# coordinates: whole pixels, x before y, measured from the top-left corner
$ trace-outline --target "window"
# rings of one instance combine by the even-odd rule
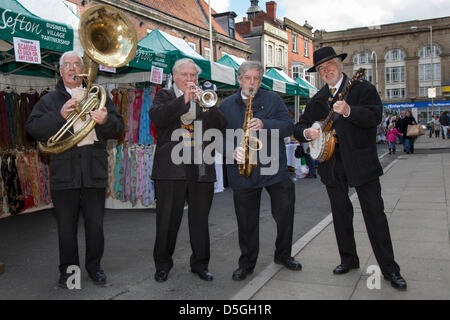
[[[283,64],[283,52],[282,48],[278,48],[277,51],[277,66],[282,66]]]
[[[371,58],[370,54],[366,52],[361,53],[357,54],[353,57],[354,69],[355,73],[361,67],[365,69],[365,75],[364,79],[365,79],[375,85],[374,80],[375,80],[373,76],[374,71],[373,70],[374,67],[373,62],[374,62]]]
[[[368,69],[365,70],[365,75],[364,79],[365,79],[373,84],[374,84],[373,71],[373,70],[368,68]]]
[[[428,97],[428,89],[432,87],[430,86],[431,87],[426,86],[428,87],[419,87],[419,96],[422,97]],[[441,91],[441,87],[439,86],[434,86],[436,89],[436,95],[441,95],[439,94]]]
[[[431,47],[429,45],[422,48],[419,52],[418,74],[419,86],[419,96],[424,97],[428,97],[428,88],[436,88],[436,92],[439,97],[442,94],[440,88],[442,86],[441,79],[441,66],[440,49],[436,46]]]
[[[400,49],[395,49],[388,51],[385,57],[386,62],[399,61],[400,61],[404,60],[405,56],[404,52]]]
[[[422,58],[430,58],[431,56],[431,48],[428,44],[428,46],[422,48],[419,53],[419,57]],[[433,57],[438,57],[440,54],[440,50],[438,47],[434,46],[433,47]]]
[[[406,92],[405,88],[394,88],[392,89],[386,89],[386,98],[389,99],[405,98],[406,97],[405,92]]]
[[[267,47],[267,63],[271,65],[273,64],[273,46],[269,44]]]
[[[302,78],[304,78],[304,66],[302,65],[293,65],[292,68],[292,77],[294,80],[299,77]]]
[[[314,86],[315,86],[315,73],[310,73],[306,72],[305,75],[305,80],[306,80],[311,84]]]
[[[431,63],[427,64],[419,64],[419,81],[436,80],[441,80],[441,75],[440,70],[441,72],[441,67],[440,63],[433,63],[433,75],[432,72]]]
[[[294,80],[299,77],[306,80],[313,85],[315,85],[315,73],[309,73],[305,71],[311,67],[301,64],[297,64],[299,65],[293,65],[292,68],[292,77]]]
[[[234,39],[235,37],[235,22],[233,17],[231,16],[229,16],[229,21],[228,25],[229,31],[229,36]]]
[[[404,83],[405,81],[405,68],[404,66],[400,66],[398,67],[386,67],[386,82],[387,84],[394,83]]]
[[[292,38],[292,51],[296,53],[297,53],[297,35],[294,35],[293,33]]]
[[[309,41],[306,39],[304,39],[304,55],[305,57],[309,57]]]
[[[196,50],[196,44],[192,42],[187,42],[190,47],[195,50]]]
[[[210,48],[206,48],[205,46],[204,51],[204,57],[205,59],[210,60],[211,54],[211,52]]]
[[[372,61],[369,57],[369,53],[360,53],[356,55],[355,56],[353,60],[354,64],[358,65],[361,64],[365,64],[372,63]]]

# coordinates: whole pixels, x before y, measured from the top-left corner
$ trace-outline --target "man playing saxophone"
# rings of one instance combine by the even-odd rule
[[[294,127],[293,120],[281,98],[276,93],[259,89],[264,71],[260,62],[254,61],[243,62],[238,71],[238,81],[241,88],[234,94],[223,100],[220,108],[225,115],[227,122],[227,129],[237,130],[242,129],[249,129],[249,143],[235,142],[233,156],[235,162],[229,163],[227,159],[227,173],[229,185],[233,190],[234,203],[238,226],[239,244],[241,251],[238,269],[234,271],[232,279],[236,281],[243,280],[254,271],[259,251],[259,214],[262,189],[265,188],[269,193],[271,200],[272,214],[277,225],[277,234],[274,258],[275,263],[281,264],[291,270],[301,270],[302,265],[291,256],[295,194],[295,187],[289,176],[287,167],[286,152],[283,138],[291,135]],[[249,165],[247,153],[256,151],[262,146],[253,138],[256,131],[261,132],[266,129],[268,139],[277,139],[276,143],[266,143],[270,145],[275,145],[279,148],[272,149],[269,156],[279,162],[278,169],[275,174],[265,175],[259,162],[250,170],[246,170],[249,174],[242,174],[242,165]],[[248,108],[251,99],[251,108]]]

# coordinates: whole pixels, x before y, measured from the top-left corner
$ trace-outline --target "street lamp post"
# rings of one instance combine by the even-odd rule
[[[434,52],[432,42],[432,27],[431,25],[429,26],[430,30],[430,48],[431,66],[431,86],[433,92],[434,90],[434,71],[433,60]],[[433,115],[434,111],[434,94],[432,91],[431,99],[432,105],[431,112],[431,116]]]
[[[214,53],[212,45],[212,28],[211,19],[212,21],[211,14],[211,5],[210,0],[208,0],[209,12],[209,34],[210,40],[209,38],[210,44],[210,62],[213,62],[213,53]]]
[[[375,56],[375,72],[376,82],[376,86],[377,92],[379,92],[378,83],[378,75],[377,60],[377,56],[375,51],[372,51],[371,56],[372,61],[374,56]]]

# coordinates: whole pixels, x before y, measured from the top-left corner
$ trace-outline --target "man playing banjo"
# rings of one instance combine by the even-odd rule
[[[322,47],[315,51],[313,56],[314,66],[308,72],[318,71],[321,78],[326,84],[307,104],[305,111],[295,126],[294,137],[301,142],[312,141],[318,141],[322,134],[321,129],[311,125],[316,121],[323,120],[334,110],[333,126],[336,142],[330,159],[319,162],[318,171],[321,181],[325,184],[331,205],[334,226],[341,262],[333,271],[334,275],[344,274],[355,268],[359,268],[359,259],[357,254],[353,228],[353,207],[348,194],[349,186],[355,187],[360,203],[370,241],[377,261],[386,280],[390,281],[393,287],[399,289],[406,289],[407,285],[405,280],[400,274],[400,268],[395,261],[388,223],[384,211],[384,206],[379,178],[384,173],[378,158],[376,143],[376,137],[377,125],[381,122],[382,114],[382,104],[376,88],[369,82],[364,80],[354,83],[343,73],[343,61],[347,55],[346,53],[337,55],[332,47]]]

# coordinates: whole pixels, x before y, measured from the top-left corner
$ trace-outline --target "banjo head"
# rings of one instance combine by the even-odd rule
[[[310,152],[310,156],[315,160],[319,158],[323,150],[323,145],[324,147],[325,140],[321,127],[321,122],[317,121],[316,122],[315,121],[311,127],[312,128],[319,128],[320,130],[320,137],[315,140],[310,141],[309,144]]]

